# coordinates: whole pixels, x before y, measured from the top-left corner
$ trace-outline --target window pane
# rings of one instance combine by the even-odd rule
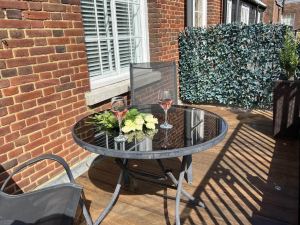
[[[85,38],[90,76],[99,76],[113,73],[115,74],[123,68],[129,68],[129,62],[142,62],[142,50],[141,17],[139,0],[118,0],[114,1],[110,0],[81,0],[81,6],[85,32]]]

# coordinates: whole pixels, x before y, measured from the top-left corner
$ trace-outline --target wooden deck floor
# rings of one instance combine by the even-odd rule
[[[223,224],[254,224],[261,225],[298,224],[299,178],[299,140],[276,140],[272,138],[272,113],[265,111],[254,111],[250,113],[231,111],[222,107],[203,106],[203,107],[224,117],[229,124],[229,131],[224,141],[211,149],[193,156],[193,174],[194,180],[192,185],[184,184],[184,188],[197,197],[201,198],[206,205],[205,209],[191,206],[182,201],[181,205],[181,218],[182,224]],[[138,186],[137,190],[123,189],[117,203],[101,225],[169,225],[174,224],[175,191],[137,180]],[[94,219],[108,202],[111,196],[119,171],[112,159],[98,158],[88,172],[77,178],[77,182],[83,186],[89,209]],[[151,161],[136,162],[132,161],[130,165],[146,170],[155,171],[157,167],[155,162]],[[176,171],[179,167],[180,159],[172,159],[165,162]]]

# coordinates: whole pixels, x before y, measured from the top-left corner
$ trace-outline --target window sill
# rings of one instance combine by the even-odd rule
[[[128,79],[115,83],[102,87],[94,89],[89,92],[88,91],[85,95],[87,105],[91,106],[111,98],[115,96],[123,94],[129,91],[130,89],[130,81],[131,80]]]

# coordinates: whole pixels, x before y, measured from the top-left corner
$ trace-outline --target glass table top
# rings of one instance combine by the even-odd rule
[[[126,134],[129,139],[125,142],[119,143],[114,141],[114,137],[118,135],[118,131],[113,133],[101,130],[95,124],[91,123],[91,118],[88,116],[77,122],[73,128],[73,137],[76,143],[87,150],[99,154],[113,157],[128,158],[141,158],[145,159],[164,158],[176,157],[191,154],[208,149],[221,141],[224,137],[228,128],[226,121],[222,118],[210,112],[196,108],[184,106],[172,106],[168,113],[168,122],[174,126],[170,129],[162,129],[159,125],[164,122],[164,112],[159,105],[142,105],[133,107],[138,109],[141,112],[153,114],[160,122],[156,125],[156,129],[150,136],[139,133],[134,133]]]

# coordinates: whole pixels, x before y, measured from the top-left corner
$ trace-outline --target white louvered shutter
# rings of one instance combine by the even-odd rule
[[[128,70],[130,62],[137,62],[141,61],[142,39],[140,24],[141,15],[140,14],[140,4],[139,0],[81,0],[81,5],[85,35],[85,41],[87,50],[87,54],[89,71],[91,77],[105,75],[116,74],[125,69]]]
[[[248,26],[249,22],[249,7],[245,5],[242,5],[241,8],[241,22],[247,24]]]

